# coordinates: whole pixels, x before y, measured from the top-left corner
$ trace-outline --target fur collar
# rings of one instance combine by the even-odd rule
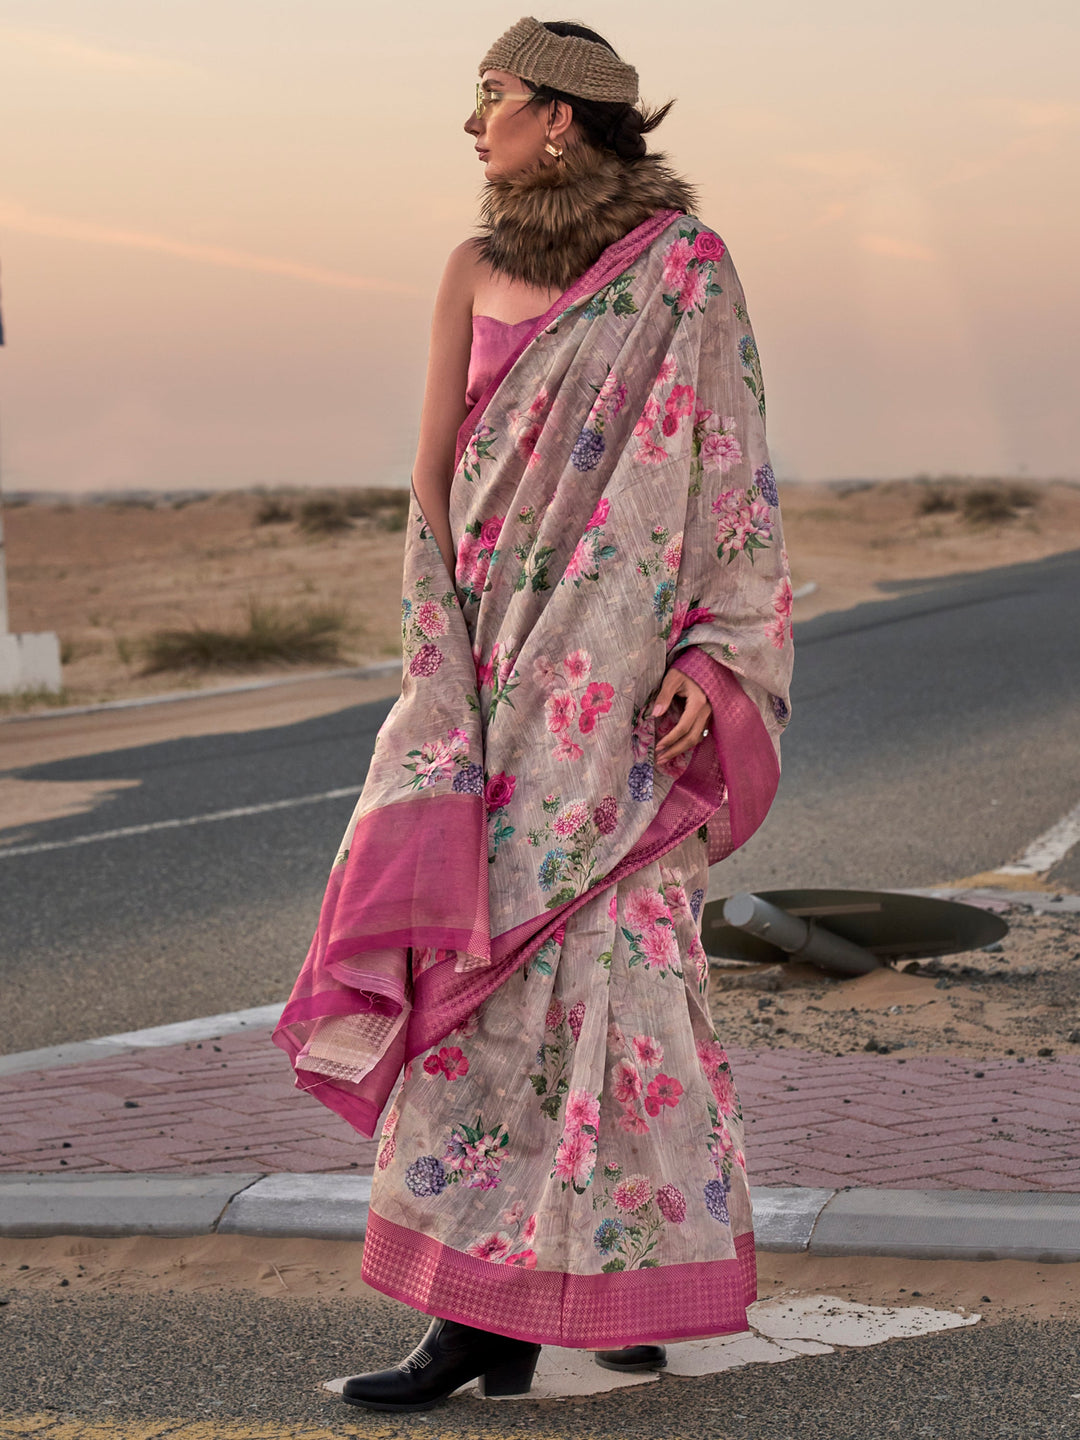
[[[480,257],[508,277],[542,287],[565,289],[597,260],[602,251],[659,210],[673,209],[692,214],[698,201],[694,188],[663,163],[663,154],[651,154],[633,162],[582,144],[567,149],[560,163],[540,166],[524,174],[488,181],[481,198]]]

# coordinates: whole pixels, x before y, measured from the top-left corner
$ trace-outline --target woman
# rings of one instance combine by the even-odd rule
[[[476,1376],[487,1395],[527,1392],[542,1343],[587,1348],[615,1369],[662,1366],[664,1340],[742,1331],[757,1290],[742,1118],[730,1067],[706,1005],[708,969],[698,932],[709,867],[754,833],[775,793],[791,666],[791,592],[765,435],[761,370],[738,279],[720,237],[693,216],[693,193],[642,140],[664,115],[637,110],[637,74],[592,30],[523,18],[481,61],[476,113],[465,123],[486,172],[482,236],[452,252],[436,303],[405,566],[403,691],[381,729],[363,792],[333,867],[316,937],[274,1040],[292,1055],[298,1082],[370,1137],[403,1066],[405,1070],[382,1128],[362,1267],[366,1282],[435,1318],[419,1346],[396,1368],[350,1379],[345,1400],[391,1411],[426,1408]]]

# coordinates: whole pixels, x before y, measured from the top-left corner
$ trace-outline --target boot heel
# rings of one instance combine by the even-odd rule
[[[487,1369],[479,1378],[479,1394],[485,1397],[500,1397],[524,1394],[530,1389],[541,1348],[540,1344],[531,1345],[520,1354]]]

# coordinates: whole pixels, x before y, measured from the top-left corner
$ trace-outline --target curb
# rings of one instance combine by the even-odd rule
[[[75,706],[57,707],[0,717],[0,725],[21,723],[35,720],[60,718],[185,701],[205,699],[338,678],[372,679],[401,669],[402,661],[398,658],[359,667],[346,667],[238,683],[234,685],[176,692]]]
[[[359,1241],[365,1236],[371,1191],[371,1176],[278,1173],[204,1176],[148,1174],[60,1177],[42,1174],[0,1175],[0,1236],[37,1238],[56,1235],[108,1237],[221,1234]],[[837,1257],[868,1255],[929,1260],[1014,1260],[1043,1264],[1080,1261],[1080,1194],[953,1190],[896,1190],[865,1188],[758,1187],[752,1190],[755,1244],[760,1251]]]

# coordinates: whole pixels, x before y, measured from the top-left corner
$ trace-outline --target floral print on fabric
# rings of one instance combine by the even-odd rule
[[[570,917],[561,939],[493,994],[479,1010],[468,1043],[438,1047],[402,1082],[391,1108],[393,1146],[384,1138],[373,1183],[372,1206],[377,1214],[493,1264],[608,1274],[733,1253],[733,1233],[749,1228],[751,1209],[742,1145],[743,1122],[730,1062],[715,1033],[689,951],[698,934],[690,897],[705,889],[705,844],[696,834],[659,862],[602,893]],[[662,968],[648,967],[627,936],[665,930],[675,943]],[[599,948],[609,951],[607,964],[596,964]],[[486,1117],[497,1100],[499,1125]]]

